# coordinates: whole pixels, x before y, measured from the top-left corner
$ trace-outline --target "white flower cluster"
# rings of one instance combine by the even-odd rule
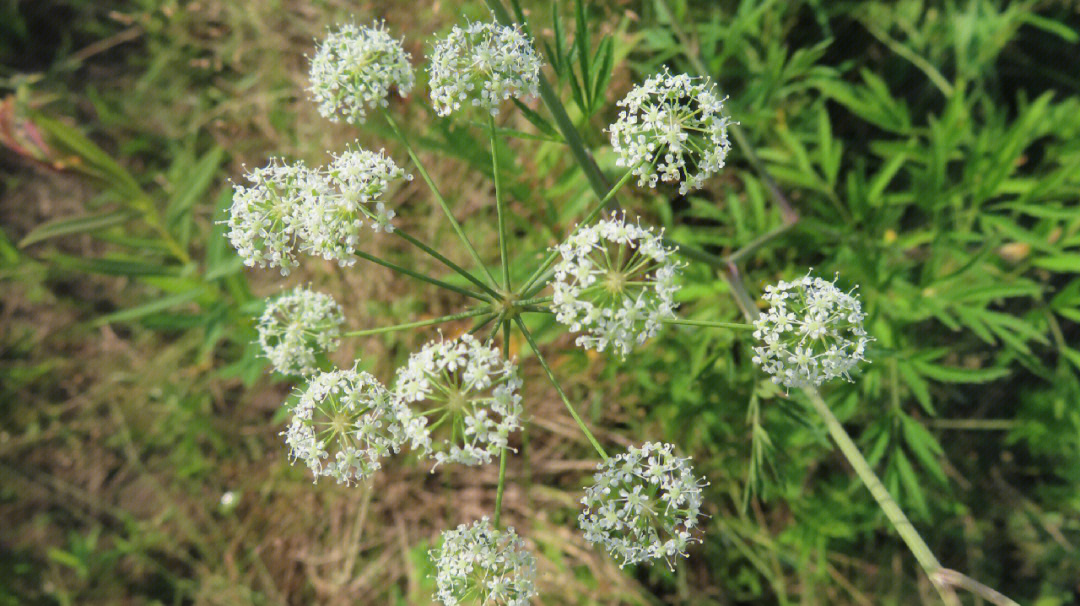
[[[486,516],[470,525],[462,524],[455,529],[443,531],[441,547],[428,552],[436,567],[437,598],[446,606],[455,606],[461,603],[502,606],[527,606],[536,594],[534,583],[536,572],[534,558],[512,527],[502,531],[494,528]]]
[[[441,116],[446,116],[468,103],[488,111],[493,115],[497,114],[501,102],[511,98],[536,97],[541,59],[534,49],[531,40],[523,33],[518,25],[506,26],[495,23],[473,22],[463,28],[455,26],[449,36],[437,42],[431,55],[430,74],[431,98],[436,111]]]
[[[398,450],[407,439],[403,420],[409,413],[374,376],[354,369],[325,372],[314,377],[293,408],[291,423],[283,434],[290,451],[290,460],[301,461],[313,472],[316,481],[321,477],[333,477],[339,483],[348,484],[365,479],[381,467],[380,459]]]
[[[340,342],[340,326],[345,322],[342,309],[331,296],[298,287],[289,292],[269,301],[257,324],[258,340],[263,352],[277,371],[286,374],[308,375],[314,372],[317,354],[336,349]]]
[[[355,263],[355,252],[360,240],[360,232],[366,217],[375,233],[393,231],[392,220],[396,213],[386,207],[381,198],[393,180],[402,179],[407,181],[413,178],[380,151],[376,153],[357,147],[336,155],[330,165],[322,171],[325,189],[317,199],[302,207],[303,249],[329,260],[336,260],[342,267]],[[372,202],[375,207],[373,211],[370,207]]]
[[[521,427],[521,397],[518,392],[521,382],[514,363],[500,357],[500,350],[484,344],[467,333],[455,339],[432,341],[410,357],[406,365],[398,371],[394,391],[396,397],[407,403],[415,403],[421,410],[411,417],[409,431],[414,437],[413,447],[421,449],[427,457],[435,459],[436,465],[447,462],[475,465],[490,463],[507,445],[508,435]],[[432,433],[441,426],[446,437],[433,443]],[[429,416],[436,419],[429,424]]]
[[[614,215],[591,226],[580,228],[556,249],[561,257],[555,268],[554,292],[552,306],[558,321],[568,326],[571,331],[583,331],[589,334],[579,336],[576,342],[579,346],[603,352],[608,346],[624,357],[637,345],[656,335],[663,319],[674,317],[674,295],[678,289],[675,279],[678,266],[673,257],[674,249],[664,246],[661,237],[649,228],[627,222],[625,216]]]
[[[833,282],[808,275],[792,282],[781,281],[777,285],[768,287],[763,298],[771,307],[755,323],[754,337],[762,344],[754,348],[753,362],[771,375],[774,382],[789,388],[815,386],[836,377],[850,378],[849,372],[864,356],[867,343],[871,341],[862,326],[864,316],[857,298],[838,289]]]
[[[356,262],[353,256],[360,239],[360,231],[366,218],[375,232],[392,232],[394,211],[386,208],[381,198],[393,180],[413,178],[381,152],[375,153],[356,147],[335,156],[329,167],[309,168],[302,162],[287,164],[274,160],[269,166],[251,171],[247,177],[253,186],[235,186],[229,221],[231,242],[248,266],[279,267],[284,276],[296,265],[295,250],[299,249],[346,266]]]
[[[685,74],[673,75],[665,68],[664,72],[653,76],[631,90],[617,105],[623,108],[616,122],[609,127],[611,143],[618,157],[617,165],[633,170],[640,186],[656,187],[658,181],[680,184],[679,193],[685,194],[702,186],[705,180],[723,167],[730,145],[727,134],[730,118],[724,115],[724,100],[716,94],[714,84],[707,78],[693,78]]]
[[[311,85],[309,89],[321,115],[333,121],[342,117],[350,124],[364,123],[368,109],[387,106],[391,87],[396,86],[400,96],[407,96],[415,84],[409,53],[405,52],[400,41],[390,36],[382,22],[376,21],[370,26],[344,25],[338,31],[330,33],[319,46],[311,63],[310,73]]]
[[[321,187],[317,174],[308,169],[303,162],[288,164],[273,158],[266,167],[253,170],[245,176],[250,186],[235,184],[228,225],[230,242],[249,267],[280,267],[282,275],[287,275],[296,264],[294,249],[302,228],[297,219],[299,208],[309,203],[319,195]]]
[[[607,460],[598,465],[593,485],[586,488],[585,496],[581,500],[585,510],[579,515],[579,523],[588,542],[601,545],[624,566],[663,558],[670,567],[674,556],[686,557],[686,547],[695,540],[690,533],[697,524],[702,502],[701,489],[706,483],[694,475],[689,459],[676,456],[670,444],[646,443],[639,448],[630,447],[628,452]]]

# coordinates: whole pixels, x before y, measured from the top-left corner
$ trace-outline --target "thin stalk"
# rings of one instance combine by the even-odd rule
[[[500,454],[498,481],[496,495],[494,518],[494,525],[496,529],[501,528],[500,524],[502,511],[502,506],[505,484],[507,456],[507,447],[502,447]]]
[[[501,450],[498,477],[495,506],[494,521],[494,525],[496,529],[500,528],[503,498],[505,486],[507,455],[508,448],[504,446]],[[509,360],[510,352],[510,324],[507,320],[502,323],[504,339],[503,348],[504,356]]]
[[[943,601],[947,604],[959,604],[958,599],[950,587],[942,581],[940,574],[944,569],[929,547],[877,476],[851,438],[816,389],[809,388],[804,390],[814,410],[823,421],[828,431],[842,453],[871,494],[886,517],[905,543],[934,586]]]
[[[481,259],[459,223],[453,215],[447,203],[416,154],[407,138],[389,113],[384,110],[383,114],[392,130],[405,147],[406,151],[447,217],[454,230],[475,262],[483,271],[491,282],[491,286],[496,286],[497,282]]]
[[[505,223],[501,181],[497,151],[497,134],[493,116],[489,116],[489,124],[493,175],[495,190],[500,257],[503,277],[503,287],[505,292],[511,292]]]
[[[718,328],[724,328],[738,330],[753,330],[754,326],[750,324],[723,322],[715,321],[697,320],[677,318],[671,319],[661,319],[660,321],[665,324],[683,325]]]
[[[474,275],[451,261],[440,253],[416,238],[396,227],[393,233],[409,242],[437,260],[450,269],[454,271],[471,282],[485,292],[495,298],[499,298],[499,295],[485,283]]]
[[[406,268],[359,250],[353,253],[362,258],[377,264],[381,265],[408,276],[460,294],[486,302],[490,300],[488,297],[470,290],[447,283],[415,271]]]
[[[730,264],[735,264],[754,252],[762,246],[792,228],[796,224],[793,222],[784,222],[784,223],[760,236],[725,257],[725,261]]]
[[[536,305],[552,301],[553,297],[551,296],[543,296],[545,297],[540,297],[524,299],[521,299],[515,302],[515,305],[520,306],[525,306]]]
[[[492,312],[491,314],[482,319],[482,321],[469,330],[468,333],[474,335],[481,330],[496,318],[498,314]]]
[[[573,418],[588,440],[605,461],[609,457],[583,421],[561,387],[553,372],[548,365],[535,342],[531,334],[519,316],[514,319],[520,331],[537,357],[540,364],[545,371],[560,397]]]
[[[625,173],[615,185],[610,188],[601,198],[595,207],[581,220],[580,224],[588,224],[600,214],[617,193],[633,176],[633,168]],[[556,259],[558,256],[558,251],[552,251],[539,267],[535,270],[521,290],[521,292],[526,293],[530,292],[541,276]],[[533,295],[539,288],[532,291]],[[542,285],[546,282],[542,281],[539,283]]]
[[[342,336],[351,337],[355,337],[386,333],[433,325],[463,319],[470,318],[486,314],[491,312],[491,306],[488,305],[456,314],[448,315],[435,318],[390,326],[347,332]]]

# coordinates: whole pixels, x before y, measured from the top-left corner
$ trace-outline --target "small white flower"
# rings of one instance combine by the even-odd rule
[[[394,231],[391,221],[395,213],[387,209],[381,200],[391,182],[399,179],[412,180],[410,176],[381,151],[377,153],[357,147],[334,156],[330,165],[320,171],[321,192],[307,204],[298,209],[300,230],[301,249],[329,260],[335,260],[342,266],[352,265],[356,259],[354,254],[359,243],[365,218],[376,233]]]
[[[394,399],[386,388],[367,372],[357,371],[355,367],[349,370],[336,370],[315,375],[291,411],[291,423],[283,434],[290,453],[290,460],[303,462],[313,473],[316,481],[321,477],[331,477],[346,485],[365,479],[381,467],[381,459],[398,450],[407,439],[406,430],[401,420],[408,416],[404,406]]]
[[[288,164],[273,158],[266,167],[250,171],[245,177],[251,186],[235,184],[228,225],[230,242],[249,267],[279,267],[283,276],[297,265],[294,252],[301,229],[297,219],[303,207],[320,195],[324,188],[319,172],[308,169],[303,162]]]
[[[257,324],[260,345],[265,355],[277,371],[286,374],[308,375],[314,372],[317,354],[336,349],[340,342],[340,326],[345,322],[342,309],[331,296],[299,287],[270,301],[267,305]]]
[[[499,349],[485,345],[471,335],[465,334],[456,339],[432,341],[410,357],[406,365],[398,371],[395,386],[395,396],[416,409],[410,430],[414,448],[420,448],[425,456],[435,459],[436,465],[447,462],[475,465],[490,463],[507,444],[509,434],[519,429],[522,411],[521,398],[518,391],[521,384],[515,363],[501,358]],[[433,442],[432,435],[437,429],[444,437]]]
[[[234,492],[230,490],[223,493],[220,498],[220,506],[224,509],[230,509],[236,502],[236,496]]]
[[[391,87],[396,86],[400,96],[406,97],[414,86],[414,76],[409,53],[405,52],[400,41],[390,36],[383,22],[377,21],[370,26],[344,25],[338,30],[329,34],[319,46],[311,63],[310,75],[311,85],[309,89],[321,115],[335,122],[342,117],[350,124],[364,123],[368,109],[387,106]]]
[[[506,26],[495,23],[473,22],[463,28],[455,26],[449,35],[436,43],[431,57],[430,74],[431,98],[436,111],[442,117],[467,105],[481,108],[496,116],[500,103],[511,98],[536,97],[541,59],[533,48],[531,40],[523,33],[518,25]]]
[[[730,145],[727,134],[731,119],[724,115],[724,99],[717,95],[714,84],[707,77],[693,78],[685,74],[673,75],[665,68],[663,72],[649,78],[642,84],[633,88],[618,105],[624,108],[609,129],[611,143],[618,157],[616,165],[634,170],[639,186],[656,187],[658,181],[680,184],[679,193],[685,194],[702,186],[705,180],[723,167]]]
[[[686,547],[697,540],[690,534],[697,523],[702,502],[701,488],[706,485],[703,478],[695,477],[689,459],[676,456],[672,444],[646,443],[639,448],[630,447],[627,452],[599,464],[593,485],[586,488],[581,502],[585,508],[579,516],[579,523],[588,542],[601,545],[624,566],[663,558],[671,568],[674,555],[686,557]]]
[[[552,307],[559,322],[568,326],[571,331],[588,333],[577,337],[577,345],[602,352],[609,347],[624,357],[636,346],[657,334],[664,319],[674,317],[674,295],[678,288],[675,280],[678,266],[673,257],[674,249],[665,247],[660,236],[649,228],[627,222],[625,216],[614,215],[591,226],[580,228],[564,242],[556,247],[562,259],[556,264]]]
[[[441,547],[428,551],[436,569],[437,597],[445,606],[455,606],[461,603],[500,606],[527,606],[536,594],[534,583],[536,574],[535,560],[513,528],[508,528],[504,531],[495,529],[486,516],[470,525],[462,524],[455,529],[443,531]]]
[[[834,283],[808,275],[800,279],[767,287],[764,299],[771,307],[754,322],[754,337],[762,343],[754,348],[753,362],[771,375],[774,382],[789,388],[816,386],[836,377],[850,378],[849,373],[864,357],[866,344],[871,341],[862,326],[864,316],[857,298],[838,289]]]

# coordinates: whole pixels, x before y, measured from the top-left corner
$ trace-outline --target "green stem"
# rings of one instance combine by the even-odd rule
[[[494,181],[497,215],[498,235],[504,292],[511,293],[507,242],[501,182],[497,149],[497,134],[493,116],[489,116],[490,137],[493,177]]]
[[[406,268],[359,250],[353,253],[364,259],[417,279],[454,292],[486,302],[490,300],[485,296],[464,288],[453,285],[420,273]]]
[[[457,314],[448,315],[430,319],[384,327],[347,332],[342,336],[351,337],[357,337],[392,332],[414,328],[428,326],[463,319],[470,318],[486,314],[491,312],[491,306],[483,306],[478,308]]]
[[[496,529],[500,528],[502,510],[502,506],[505,484],[507,456],[507,447],[502,447],[500,454],[498,481],[496,495],[494,518],[494,525]]]
[[[483,271],[491,282],[491,286],[496,286],[497,282],[481,259],[459,223],[453,215],[448,204],[434,183],[403,132],[388,112],[384,110],[383,114],[389,125],[406,149],[407,153],[431,191],[450,222],[454,230],[475,262]]]
[[[604,450],[588,428],[575,409],[562,389],[558,381],[540,351],[531,334],[519,316],[514,319],[520,331],[537,357],[540,364],[545,371],[560,397],[573,418],[588,440],[605,461],[609,458]]]
[[[719,328],[725,328],[737,330],[753,330],[754,326],[750,324],[713,321],[696,320],[677,318],[672,319],[660,319],[661,322],[667,324],[695,326]]]
[[[816,389],[808,388],[804,391],[815,411],[825,424],[828,431],[842,453],[871,494],[886,517],[905,543],[946,604],[959,604],[958,600],[951,588],[941,581],[940,574],[943,568],[924,540],[882,483],[851,438]]]
[[[482,290],[494,298],[499,298],[499,295],[485,283],[471,273],[451,261],[440,253],[419,240],[398,228],[395,228],[393,233],[401,237],[437,260],[450,269],[467,279]]]
[[[517,300],[515,303],[516,306],[527,306],[540,304],[550,302],[553,297],[551,296],[543,296],[545,297],[540,297],[524,299]]]
[[[500,457],[494,516],[494,525],[496,529],[500,528],[503,498],[505,486],[507,455],[508,448],[504,446],[501,450]],[[504,337],[503,350],[504,356],[509,360],[510,354],[510,323],[507,321],[502,324]]]

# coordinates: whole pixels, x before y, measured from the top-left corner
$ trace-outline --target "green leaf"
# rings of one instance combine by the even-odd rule
[[[133,277],[157,275],[176,275],[180,272],[178,267],[171,267],[138,259],[124,258],[85,258],[62,254],[56,254],[48,257],[48,261],[63,269],[87,273]]]
[[[905,361],[899,361],[897,364],[898,371],[902,378],[924,410],[929,414],[933,416],[938,415],[933,406],[928,384],[916,371],[912,364]]]
[[[919,462],[922,467],[934,477],[941,484],[947,484],[947,479],[939,461],[944,452],[938,440],[922,425],[907,415],[900,413],[901,428],[904,439],[910,451]]]
[[[593,93],[592,91],[593,106],[590,110],[590,114],[596,112],[604,100],[604,94],[612,76],[614,59],[613,40],[611,36],[605,36],[601,41],[593,61],[594,82],[592,83]]]
[[[971,369],[941,366],[921,361],[912,361],[913,366],[917,369],[920,374],[933,380],[946,383],[972,384],[985,383],[993,381],[1009,375],[1011,371],[1007,368],[983,368]]]
[[[113,323],[127,322],[155,314],[193,301],[205,293],[205,289],[201,287],[164,297],[136,307],[123,310],[102,316],[95,320],[93,324],[97,326]]]
[[[922,484],[906,456],[901,451],[896,451],[892,459],[907,497],[917,511],[925,517],[929,516],[926,499],[923,490]]]
[[[130,197],[145,197],[144,193],[130,173],[93,142],[73,127],[67,125],[60,121],[49,118],[39,113],[32,113],[33,123],[50,135],[51,143],[63,152],[76,155],[84,161],[86,165],[73,167],[110,183]]]
[[[560,142],[564,141],[561,135],[553,125],[552,125],[535,111],[522,103],[515,97],[512,101],[522,113],[528,121],[544,134],[553,139]]]
[[[83,233],[95,231],[122,224],[134,218],[137,214],[127,210],[119,210],[96,214],[57,219],[41,225],[34,229],[19,242],[18,247],[24,248],[35,243],[54,237],[76,233]]]
[[[184,187],[180,188],[173,197],[166,210],[166,221],[172,227],[180,217],[189,211],[196,202],[204,195],[211,185],[224,159],[225,151],[222,147],[215,146],[201,158],[191,170],[184,177]]]
[[[1080,254],[1076,253],[1065,253],[1057,255],[1038,258],[1033,261],[1033,265],[1056,272],[1067,273],[1080,273]]]

